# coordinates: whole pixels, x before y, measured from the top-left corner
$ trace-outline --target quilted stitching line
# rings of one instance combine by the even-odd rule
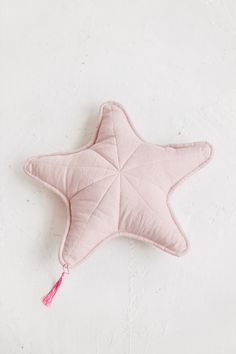
[[[114,171],[114,168],[99,166],[81,166],[72,165],[68,166],[68,169],[72,169],[70,168],[77,169],[81,169],[85,168],[86,170],[86,168],[101,169],[111,170]]]
[[[91,151],[93,151],[95,153],[108,163],[114,168],[117,170],[117,167],[103,156],[102,154],[97,152],[97,151],[92,149],[91,147],[90,150]]]
[[[99,182],[100,182],[106,179],[115,175],[117,174],[114,172],[115,173],[108,176],[106,176],[96,181],[91,183],[83,188],[74,193],[70,198],[71,201],[74,197],[75,197],[81,192],[85,190],[90,187],[90,186],[94,184],[95,185]]]
[[[116,150],[118,165],[119,170],[121,166],[120,165],[120,160],[118,152],[117,138],[115,133],[114,126],[113,111],[112,105],[111,107],[111,113],[112,113],[111,115],[113,127],[113,134],[115,138],[116,144],[115,143],[116,147]]]
[[[127,177],[128,176],[122,175],[124,176],[126,180],[136,193],[144,202],[155,215],[158,216],[157,213],[158,212],[154,210],[144,198],[140,194],[129,180]]]
[[[150,164],[155,164],[159,162],[169,161],[171,159],[164,159],[160,160],[156,160],[152,161],[154,160],[145,163],[143,164],[137,165],[137,166],[125,169],[124,172],[129,171],[133,169],[136,169],[137,168],[146,166]]]
[[[143,143],[139,144],[137,145],[139,146],[135,147],[135,148],[131,153],[130,155],[124,163],[123,162],[122,169],[123,169],[128,162],[129,162],[131,158],[142,144]]]
[[[115,165],[114,167],[107,159],[105,159],[102,155],[98,154],[109,164],[113,166],[110,167],[106,166],[107,167],[99,166],[78,166],[74,164],[65,164],[56,162],[42,161],[40,162],[43,164],[57,167],[58,166],[62,166],[68,168],[68,169],[73,168],[96,168],[107,169],[114,170]],[[95,151],[91,149],[93,152],[97,152]]]
[[[119,154],[118,153],[118,149],[117,138],[115,132],[114,126],[113,109],[111,105],[112,120],[113,126],[113,134],[115,138],[116,144],[116,149],[118,165],[119,171],[121,167]],[[120,223],[120,216],[121,200],[121,178],[120,174],[118,175],[119,181],[119,203],[117,224],[117,228],[119,231]]]
[[[94,214],[96,210],[97,210],[107,194],[111,188],[117,177],[117,175],[108,186],[104,193],[93,210],[88,219],[86,222],[86,225],[84,229],[82,235],[81,233],[80,238],[82,238],[86,230],[88,224],[90,220]],[[68,237],[67,244],[69,239],[68,235],[70,234],[70,229],[67,236]],[[69,257],[71,253],[68,253],[68,255]],[[73,216],[72,217],[73,219]]]
[[[150,184],[158,188],[159,192],[160,191],[165,195],[166,193],[160,186],[154,183],[153,183],[147,179],[143,179],[143,181],[147,182],[147,184]],[[140,179],[136,176],[129,174],[129,172],[126,172],[125,170],[125,173],[130,177],[138,180]]]

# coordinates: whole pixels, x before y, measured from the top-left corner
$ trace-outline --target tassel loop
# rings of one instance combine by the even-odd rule
[[[60,286],[61,286],[62,281],[65,274],[69,274],[69,268],[68,264],[64,264],[63,267],[63,271],[60,277],[51,289],[46,295],[42,297],[42,302],[45,306],[49,306],[51,303]]]
[[[69,265],[68,264],[64,264],[63,267],[63,271],[65,274],[69,274],[70,273],[69,269]]]

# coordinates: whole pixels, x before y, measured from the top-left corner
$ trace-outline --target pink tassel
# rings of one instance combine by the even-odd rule
[[[49,292],[46,295],[42,297],[42,302],[45,306],[49,306],[51,303],[61,284],[63,279],[64,275],[69,273],[68,266],[66,265],[62,268],[64,269],[60,277]],[[65,270],[65,269],[67,269],[66,273]]]

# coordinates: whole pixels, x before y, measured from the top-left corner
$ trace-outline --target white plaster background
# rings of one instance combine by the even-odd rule
[[[0,201],[1,205],[0,264],[0,354],[7,354],[174,354],[236,354],[236,256],[236,157],[236,4],[234,0],[217,1],[187,0],[128,0],[124,1],[58,0],[0,0],[0,60],[1,166]],[[110,98],[124,105],[141,135],[150,142],[162,144],[207,140],[213,144],[215,152],[212,162],[185,182],[173,195],[172,205],[191,243],[191,251],[182,258],[173,257],[149,245],[123,238],[113,240],[103,245],[65,280],[50,310],[41,304],[40,297],[48,291],[61,272],[57,254],[65,225],[65,207],[59,198],[23,173],[22,166],[26,158],[32,155],[71,150],[87,142],[95,129],[99,105]]]

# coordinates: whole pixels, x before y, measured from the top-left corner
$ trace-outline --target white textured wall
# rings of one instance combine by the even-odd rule
[[[236,259],[235,255],[236,237],[236,2],[232,0],[180,0],[121,1],[61,0],[0,0],[0,62],[1,164],[0,201],[1,205],[0,264],[0,354],[86,354],[236,354],[236,307]],[[50,309],[41,305],[40,298],[62,271],[56,257],[64,230],[66,212],[61,199],[24,174],[22,168],[25,159],[31,155],[71,150],[89,141],[95,127],[98,108],[101,102],[112,99],[118,101],[126,107],[137,129],[144,138],[154,143],[179,143],[197,140],[209,140],[215,148],[214,158],[210,164],[185,182],[176,192],[172,199],[175,212],[191,243],[192,251],[182,258],[170,256],[149,245],[123,238],[113,240],[103,245],[67,278]]]

